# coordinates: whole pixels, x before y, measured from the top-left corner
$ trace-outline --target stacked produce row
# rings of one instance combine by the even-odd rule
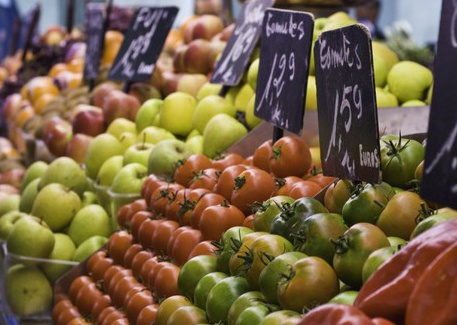
[[[225,96],[219,96],[222,86],[208,82],[213,68],[233,30],[233,25],[225,27],[217,16],[190,17],[180,29],[171,30],[154,74],[148,82],[132,84],[127,94],[120,83],[106,80],[106,75],[123,40],[122,34],[116,31],[106,32],[99,80],[93,91],[83,84],[85,44],[76,36],[53,30],[41,41],[67,52],[43,74],[28,80],[17,80],[19,63],[5,74],[3,116],[8,126],[9,139],[2,138],[1,159],[0,235],[5,253],[0,300],[7,312],[23,319],[51,317],[56,324],[149,324],[154,320],[159,324],[223,323],[238,324],[285,324],[303,322],[322,306],[324,316],[345,308],[368,320],[414,324],[424,301],[404,295],[403,304],[390,313],[388,308],[372,307],[369,292],[383,272],[378,267],[401,269],[395,257],[409,254],[418,242],[414,238],[432,226],[457,216],[455,211],[426,202],[418,194],[425,150],[421,142],[393,135],[384,135],[380,141],[383,182],[377,185],[340,180],[320,174],[320,147],[309,147],[308,142],[297,136],[286,136],[275,142],[266,141],[248,157],[225,152],[262,121],[254,115],[255,92],[260,53],[254,53],[241,84],[231,88]],[[372,42],[378,106],[419,106],[430,103],[433,77],[429,69],[410,61],[399,61],[398,56],[383,43]],[[321,32],[355,23],[348,15],[341,12],[315,21],[314,41]],[[56,279],[81,261],[82,274],[72,279],[67,293],[52,297]],[[314,70],[311,66],[305,109],[317,109]],[[422,261],[427,267],[440,250]],[[430,277],[429,272],[419,272],[415,276]],[[30,152],[29,143],[42,150]],[[421,287],[415,298],[428,292]],[[28,165],[20,156],[34,159]],[[441,228],[436,227],[436,241]]]

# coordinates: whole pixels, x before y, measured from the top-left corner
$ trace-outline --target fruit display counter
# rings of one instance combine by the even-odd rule
[[[14,323],[95,324],[338,324],[344,313],[364,324],[420,324],[417,320],[429,311],[426,296],[445,287],[441,282],[432,289],[428,280],[449,266],[454,249],[452,232],[448,237],[444,229],[454,227],[457,211],[426,200],[419,195],[434,78],[430,69],[416,62],[402,60],[384,43],[373,41],[372,54],[379,129],[379,167],[383,175],[380,185],[322,175],[314,58],[311,54],[302,132],[298,135],[287,132],[273,142],[274,127],[255,115],[257,79],[261,54],[258,45],[249,59],[240,84],[229,88],[211,82],[211,75],[236,26],[225,26],[221,18],[212,15],[190,16],[179,28],[171,28],[150,80],[121,83],[107,78],[125,37],[119,28],[106,31],[98,75],[92,87],[84,77],[86,45],[81,30],[69,34],[57,28],[49,30],[39,40],[61,55],[29,79],[21,71],[39,57],[32,51],[25,63],[9,58],[2,63],[0,76],[2,115],[7,131],[0,143],[0,242],[2,246],[0,278],[0,313]],[[313,45],[321,33],[356,23],[345,11],[314,19]],[[395,304],[388,302],[395,291]],[[407,275],[400,271],[411,268]]]

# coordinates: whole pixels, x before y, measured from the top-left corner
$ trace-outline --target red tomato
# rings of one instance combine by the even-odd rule
[[[190,253],[188,257],[188,259],[190,259],[196,256],[203,255],[216,256],[215,250],[216,251],[217,250],[216,246],[214,246],[211,240],[203,240],[194,247]]]
[[[204,169],[212,167],[212,162],[209,158],[202,154],[193,154],[184,161],[176,168],[174,176],[174,180],[178,183],[186,187],[189,187],[192,180],[194,176]]]
[[[235,178],[235,185],[229,202],[239,208],[246,216],[252,214],[252,207],[255,202],[262,202],[271,197],[275,190],[275,179],[267,172],[257,168],[252,168],[244,171]]]
[[[130,220],[133,215],[137,212],[140,211],[144,211],[147,209],[147,205],[145,200],[143,199],[138,199],[134,201],[134,202],[123,205],[119,210],[116,217],[117,217],[117,221],[119,225],[122,229],[129,229],[130,227]]]
[[[77,295],[76,295],[74,304],[82,314],[86,315],[91,313],[92,308],[95,302],[103,296],[103,293],[98,289],[97,285],[93,282],[93,283],[88,284],[80,289]]]
[[[178,276],[181,268],[173,263],[163,262],[166,263],[163,267],[156,271],[157,275],[156,273],[154,284],[154,292],[155,296],[159,299],[166,298],[175,295],[179,294],[178,281]]]
[[[72,303],[75,304],[76,298],[76,297],[81,289],[89,284],[95,282],[89,276],[85,275],[80,275],[75,278],[70,285],[68,292],[69,297]]]
[[[140,278],[141,274],[140,272],[143,265],[147,260],[153,257],[153,253],[151,252],[152,251],[142,250],[135,255],[132,260],[131,265],[132,274],[137,278]]]
[[[112,297],[112,304],[118,308],[122,308],[123,306],[126,294],[134,287],[139,287],[143,288],[142,284],[138,282],[134,276],[124,276],[116,282],[110,291],[109,295]]]
[[[198,189],[191,189],[189,193],[182,204],[178,213],[179,219],[179,223],[182,225],[187,226],[191,225],[191,217],[194,209],[201,198],[207,194],[212,192],[210,190],[202,188]]]
[[[225,169],[222,172],[219,178],[217,183],[214,188],[214,192],[223,196],[225,199],[230,200],[233,190],[235,183],[235,179],[240,173],[251,167],[244,165],[233,165],[235,166],[230,166]]]
[[[102,310],[112,305],[111,302],[111,298],[109,295],[105,294],[96,301],[92,307],[90,315],[91,315],[92,319],[93,322],[96,323],[99,316]]]
[[[107,245],[108,254],[113,260],[115,264],[122,264],[124,255],[126,250],[133,244],[133,239],[131,234],[124,230],[122,230],[112,234],[109,238]]]
[[[296,176],[301,177],[305,175],[310,169],[312,160],[311,157],[311,153],[308,144],[301,138],[297,136],[284,136],[276,141],[273,145],[273,157],[270,161],[270,168],[274,175],[278,177]]]
[[[240,154],[234,153],[228,153],[223,156],[224,157],[213,159],[212,163],[213,167],[218,169],[222,171],[226,168],[233,165],[241,164],[244,160],[244,159]]]
[[[135,243],[136,244],[132,244],[126,251],[124,255],[123,261],[122,265],[127,268],[130,269],[131,267],[131,262],[138,252],[142,251],[143,249],[142,245]]]
[[[159,304],[151,304],[153,305],[148,305],[142,309],[138,315],[136,322],[136,325],[147,325],[154,324],[157,311],[159,307]]]
[[[221,173],[222,172],[218,169],[214,168],[209,168],[202,170],[196,174],[195,174],[190,183],[189,188],[195,189],[200,188],[205,188],[209,190],[212,190],[217,183],[219,177]]]
[[[191,190],[187,188],[179,190],[178,191],[174,193],[176,194],[170,196],[170,201],[165,208],[165,215],[168,219],[178,221],[179,223],[180,215],[179,217],[179,212],[184,203],[186,198],[190,193]]]
[[[264,142],[254,151],[253,158],[253,166],[255,166],[268,172],[272,171],[271,170],[270,165],[270,160],[272,159],[273,155],[272,144],[272,140],[268,140]]]
[[[193,228],[198,229],[202,212],[208,207],[211,206],[220,204],[226,200],[223,196],[216,193],[209,193],[200,198],[196,204],[190,215],[190,224]]]
[[[305,180],[301,180],[303,181],[296,182],[291,188],[289,192],[289,196],[295,199],[298,199],[304,197],[313,197],[321,190],[322,190],[321,186],[314,182],[309,181]]]
[[[125,308],[125,313],[128,319],[130,324],[135,324],[139,314],[144,307],[151,305],[155,303],[150,290],[144,290],[137,293],[131,297],[127,304]]]
[[[283,195],[289,196],[290,190],[296,183],[302,181],[303,179],[297,176],[288,176],[284,178],[277,178],[276,181],[276,190],[274,196]]]
[[[170,238],[172,244],[171,246],[171,250],[168,251],[170,255],[175,261],[177,265],[181,266],[187,261],[190,254],[194,248],[196,246],[203,240],[203,236],[201,231],[197,229],[194,229],[188,226],[184,226],[180,228],[185,228],[185,230],[177,234],[175,238],[173,239]]]
[[[157,228],[152,237],[152,245],[156,253],[161,254],[167,254],[167,249],[169,240],[171,236],[175,229],[179,228],[178,222],[171,220],[165,220],[159,224]]]
[[[166,219],[148,219],[141,223],[141,224],[138,230],[138,241],[144,249],[151,249],[153,246],[152,241],[152,237],[154,234],[159,224],[165,220]]]
[[[244,219],[242,226],[246,227],[250,229],[253,229],[254,227],[254,214],[252,214],[248,216]]]
[[[146,201],[148,208],[150,208],[150,201],[152,193],[156,190],[159,186],[167,184],[169,182],[159,179],[155,174],[152,174],[148,175],[143,183],[141,194],[142,198]]]
[[[154,215],[154,214],[149,211],[139,211],[132,216],[130,224],[130,232],[133,238],[134,242],[139,242],[138,237],[138,231],[141,225],[145,220],[152,219]]]
[[[234,205],[221,203],[223,204],[217,205],[209,206],[202,212],[199,225],[204,240],[210,240],[219,241],[223,233],[230,228],[236,226],[240,226],[243,224],[245,217],[244,213]]]
[[[157,215],[161,215],[165,216],[165,209],[170,200],[177,191],[185,187],[177,183],[167,183],[169,184],[159,186],[153,193],[149,203],[150,207]]]
[[[66,298],[61,300],[55,304],[52,310],[51,316],[53,321],[56,322],[61,313],[66,309],[71,308],[75,308],[73,304],[69,298]]]

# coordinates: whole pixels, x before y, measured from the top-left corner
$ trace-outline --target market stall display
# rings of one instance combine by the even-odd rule
[[[259,94],[270,84],[258,79],[267,69],[260,48],[253,37],[237,44],[237,24],[225,26],[222,19],[213,15],[192,16],[179,28],[159,29],[165,45],[153,62],[135,62],[139,56],[129,50],[154,35],[154,10],[136,8],[130,26],[141,20],[145,28],[132,37],[113,29],[106,30],[97,78],[83,76],[86,50],[83,32],[47,31],[59,39],[45,45],[62,54],[47,64],[36,76],[26,77],[17,69],[4,78],[3,116],[8,125],[8,138],[2,138],[1,159],[0,235],[3,251],[0,293],[1,312],[22,320],[51,321],[57,324],[145,324],[222,323],[234,324],[319,323],[337,324],[340,313],[352,313],[367,323],[413,323],[424,313],[422,297],[432,290],[427,280],[442,269],[450,272],[454,253],[451,236],[443,237],[447,228],[452,228],[457,212],[420,196],[426,146],[425,141],[434,77],[429,67],[401,59],[386,44],[366,39],[370,52],[361,45],[371,67],[363,72],[371,79],[371,107],[379,117],[379,133],[373,139],[380,154],[370,153],[360,162],[378,168],[379,184],[357,174],[330,173],[318,139],[324,139],[316,110],[323,107],[322,94],[330,98],[320,83],[324,36],[348,33],[356,22],[342,10],[306,25],[312,47],[303,64],[310,64],[304,108],[303,127],[288,129],[289,123],[265,123],[258,113]],[[254,49],[241,66],[239,82],[212,83],[221,59],[252,45]],[[424,267],[413,273],[418,282],[392,307],[385,298],[395,275],[407,282],[398,271],[407,263],[419,267],[416,258]],[[247,14],[242,20],[265,28],[264,7],[254,19]],[[335,49],[330,59],[337,63],[342,43],[329,40]],[[331,81],[354,82],[354,75],[348,73]],[[416,247],[432,254],[422,258],[415,254]],[[20,68],[39,60],[35,52]],[[138,80],[130,74],[132,66],[143,75]],[[227,81],[232,77],[229,66],[223,69]],[[253,0],[249,3],[264,6],[265,1]],[[345,151],[346,144],[339,141],[339,150]],[[267,10],[268,17],[275,17],[275,10]],[[279,24],[269,26],[280,33]]]

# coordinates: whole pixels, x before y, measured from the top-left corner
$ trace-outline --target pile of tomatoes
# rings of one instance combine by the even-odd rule
[[[437,213],[413,190],[423,156],[400,158],[401,164],[409,163],[409,175],[392,185],[388,183],[370,184],[340,180],[313,173],[311,152],[303,140],[294,136],[286,136],[274,143],[266,141],[247,160],[234,153],[212,160],[197,154],[180,163],[176,168],[173,180],[165,180],[150,174],[142,186],[142,198],[121,208],[118,213],[118,222],[122,229],[111,236],[106,247],[92,255],[85,263],[85,273],[72,280],[67,295],[58,299],[52,312],[55,324],[201,324],[206,323],[249,324],[297,324],[305,312],[328,302],[351,304],[364,283],[379,266],[407,243],[410,238],[429,228],[432,223],[417,230],[417,223]],[[388,136],[382,146],[384,170],[400,168],[398,156],[417,142]],[[313,197],[324,189],[321,201]],[[385,178],[393,177],[394,172],[388,171]]]

